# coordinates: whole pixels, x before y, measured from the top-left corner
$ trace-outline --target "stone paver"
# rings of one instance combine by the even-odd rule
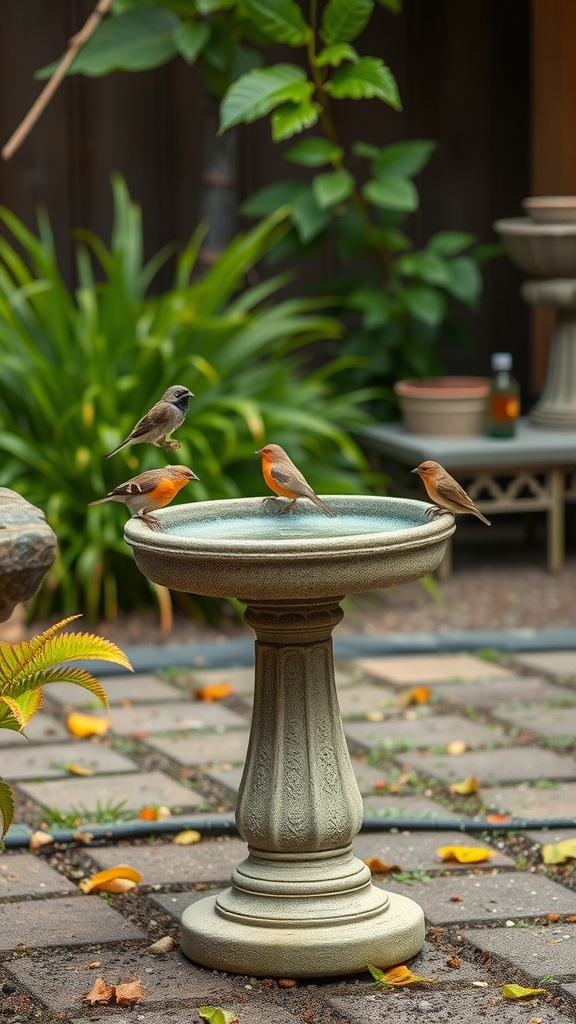
[[[123,755],[98,742],[82,742],[78,741],[53,745],[34,745],[30,744],[23,748],[0,751],[0,776],[9,780],[23,780],[41,778],[55,778],[70,777],[70,772],[65,768],[65,764],[72,764],[99,774],[106,774],[138,771],[138,765]]]
[[[482,787],[482,796],[487,806],[503,813],[510,813],[518,817],[545,819],[562,817],[576,820],[576,783],[558,783],[548,785],[544,788],[523,784],[498,788]]]
[[[558,704],[576,704],[576,692],[542,679],[534,677],[514,677],[506,680],[495,679],[483,680],[480,685],[476,682],[439,684],[434,686],[433,692],[435,696],[464,708],[469,707],[490,710],[502,704],[516,704],[522,707],[529,703],[542,702],[552,702]]]
[[[143,938],[143,933],[120,913],[105,904],[97,895],[82,896],[79,892],[77,896],[8,903],[2,906],[2,926],[0,930],[0,951],[9,951],[21,944],[30,948],[38,948],[58,946],[72,946],[91,943],[131,941]]]
[[[497,664],[466,654],[422,655],[403,657],[392,657],[365,659],[360,659],[355,663],[369,675],[385,680],[396,686],[407,686],[437,682],[447,682],[512,677],[513,673]]]
[[[437,848],[447,846],[476,846],[494,852],[494,846],[490,846],[478,839],[457,831],[439,831],[407,832],[402,831],[394,834],[372,832],[359,834],[353,841],[354,853],[361,859],[377,858],[387,865],[398,865],[401,872],[445,870],[446,866],[437,854]],[[499,852],[490,859],[475,866],[479,870],[505,866],[512,867],[514,862]],[[450,864],[450,868],[459,873],[469,870],[469,865]]]
[[[31,897],[77,892],[77,887],[57,871],[51,868],[44,860],[27,853],[17,853],[10,855],[4,854],[0,860],[0,898],[4,899],[24,896]]]
[[[576,761],[569,756],[536,747],[525,746],[494,751],[471,751],[455,756],[430,754],[426,752],[410,751],[400,754],[392,754],[395,760],[400,760],[418,771],[432,776],[444,782],[449,783],[476,775],[481,785],[500,782],[504,783],[519,782],[527,780],[562,780],[576,777]]]
[[[537,671],[562,677],[576,676],[576,650],[570,651],[553,651],[521,654],[516,652],[513,656],[515,664]]]
[[[218,882],[227,881],[234,867],[247,856],[247,846],[240,838],[220,837],[214,840],[205,840],[191,846],[168,845],[164,843],[150,846],[132,846],[129,851],[130,865],[142,873],[143,885]],[[86,851],[98,869],[105,869],[124,862],[127,855],[125,847],[110,846]]]
[[[156,771],[131,774],[37,782],[21,782],[18,787],[37,803],[45,807],[56,808],[61,812],[67,813],[81,807],[95,813],[98,807],[108,804],[115,805],[123,801],[125,811],[138,810],[144,806],[157,804],[168,806],[173,810],[198,807],[204,801],[196,793],[161,772]]]
[[[345,733],[351,739],[365,747],[387,753],[405,749],[443,747],[455,740],[461,740],[471,747],[478,747],[490,745],[501,745],[507,741],[503,729],[469,721],[462,716],[453,714],[437,715],[428,713],[418,715],[411,719],[396,719],[381,723],[357,722],[346,722]]]
[[[576,743],[576,707],[550,707],[546,705],[527,705],[520,709],[516,706],[502,705],[493,711],[501,720],[549,739],[564,741],[567,745]]]
[[[537,1019],[545,1024],[567,1024],[572,1019],[546,1004],[543,999],[531,1000],[528,1007],[520,1001],[507,1000],[502,997],[501,986],[495,984],[484,989],[465,989],[455,988],[447,992],[432,984],[396,992],[375,992],[360,996],[351,991],[350,995],[328,998],[328,1004],[336,1010],[347,1024],[380,1024],[384,1021],[392,1021],[396,1024],[413,1024],[418,1020],[438,1022],[460,1021],[472,1024],[481,1021],[487,1024],[527,1024],[530,1019]]]
[[[450,819],[457,820],[462,816],[438,803],[423,796],[399,793],[387,796],[369,795],[364,798],[364,813],[366,817],[375,817],[382,818],[385,825],[389,819],[400,818],[405,818],[429,820],[440,819]]]
[[[54,718],[46,713],[40,712],[29,723],[25,731],[25,736],[12,730],[0,729],[0,748],[17,746],[26,747],[31,743],[52,743],[56,741],[70,739],[70,734],[64,726]]]
[[[103,679],[102,684],[111,705],[127,702],[136,703],[143,703],[155,701],[182,701],[182,690],[149,674],[128,674],[109,675]],[[45,688],[45,697],[61,706],[102,708],[101,703],[88,691],[78,686],[67,683],[55,683]]]
[[[152,904],[164,912],[170,915],[174,920],[179,922],[185,909],[194,903],[207,896],[215,896],[228,886],[218,886],[214,885],[209,887],[208,891],[200,891],[194,890],[162,894],[150,894],[149,898]]]
[[[195,966],[177,950],[160,958],[143,950],[103,949],[98,950],[98,969],[89,968],[86,952],[74,954],[66,961],[66,985],[54,970],[54,957],[45,956],[23,959],[10,964],[9,973],[29,990],[42,1004],[53,1010],[82,1009],[82,998],[92,987],[97,977],[101,977],[110,985],[137,978],[144,984],[145,994],[137,1009],[131,1009],[130,1020],[141,1020],[140,1009],[147,1005],[180,999],[189,1001],[189,1006],[199,1006],[214,998],[222,1000],[230,989],[230,982],[223,976]],[[172,1021],[179,1019],[172,1010]],[[119,1018],[114,1015],[112,1019],[115,1023]],[[192,1021],[192,1010],[188,1018]]]
[[[467,875],[444,877],[435,877],[425,883],[415,882],[408,887],[392,881],[379,883],[381,887],[408,895],[422,906],[427,919],[432,925],[448,925],[456,923],[502,923],[509,919],[516,921],[544,917],[549,913],[558,913],[568,915],[576,913],[576,892],[571,891],[542,875],[521,873],[505,872],[499,874]],[[460,896],[462,901],[452,901],[451,896]]]
[[[351,685],[341,688],[338,692],[338,700],[341,714],[343,718],[354,717],[362,717],[368,712],[376,712],[385,716],[397,709],[398,694],[393,689],[382,686],[375,686],[367,683]]]
[[[576,973],[576,925],[568,923],[556,923],[548,926],[532,925],[528,928],[503,928],[466,931],[466,940],[476,948],[482,951],[486,950],[517,967],[536,982],[550,975],[559,980],[572,979]]]
[[[384,775],[382,769],[374,767],[359,759],[352,758],[352,764],[360,791],[364,795],[373,794],[383,779]],[[207,777],[222,785],[233,793],[237,793],[242,776],[243,767],[219,767],[215,766],[207,768],[205,773]]]
[[[215,764],[244,762],[248,745],[249,733],[248,729],[228,730],[224,736],[220,733],[208,732],[170,735],[152,735],[146,739],[146,744],[181,765]]]
[[[254,688],[254,666],[243,668],[215,669],[192,669],[190,675],[191,680],[189,687],[191,695],[196,689],[206,686],[225,684],[233,685],[235,693],[240,694],[251,695]]]
[[[134,705],[128,708],[114,707],[111,712],[111,723],[113,732],[118,735],[129,736],[137,734],[158,733],[172,731],[184,731],[220,728],[224,731],[230,728],[246,728],[247,719],[230,710],[219,702],[193,701],[180,702],[174,701],[165,705],[157,704],[148,704]]]
[[[554,844],[562,841],[571,840],[576,840],[576,829],[548,829],[541,829],[539,830],[525,830],[524,835],[540,846],[547,844]],[[576,810],[574,814],[575,826],[576,824]]]

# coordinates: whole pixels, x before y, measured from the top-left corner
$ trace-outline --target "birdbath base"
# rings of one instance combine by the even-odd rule
[[[546,382],[541,397],[530,413],[530,420],[537,427],[561,430],[576,430],[576,280],[526,281],[521,290],[526,301],[535,304],[550,305],[556,307],[556,322],[554,328]]]
[[[324,976],[365,970],[369,963],[384,967],[403,962],[420,951],[424,942],[424,916],[420,907],[407,897],[388,893],[372,885],[369,867],[353,855],[351,843],[362,823],[362,802],[350,761],[340,717],[334,679],[331,632],[342,616],[339,597],[284,601],[249,601],[245,619],[256,631],[255,697],[250,740],[236,811],[239,832],[248,842],[249,855],[233,872],[232,885],[216,897],[203,899],[184,910],[181,928],[181,948],[189,958],[210,968],[263,976]]]

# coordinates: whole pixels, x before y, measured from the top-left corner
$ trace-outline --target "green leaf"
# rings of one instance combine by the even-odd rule
[[[299,100],[301,96],[294,97],[293,87],[306,82],[306,74],[302,68],[289,64],[280,64],[267,68],[257,68],[244,75],[232,84],[225,93],[220,110],[220,134],[239,123],[250,123],[264,116],[282,103],[295,98]]]
[[[400,274],[420,278],[424,283],[446,287],[450,280],[450,274],[449,265],[438,254],[428,251],[403,254],[397,262],[396,269]]]
[[[437,142],[422,140],[413,140],[393,144],[382,149],[374,160],[373,173],[376,178],[382,175],[394,175],[404,177],[413,177],[426,165],[437,146]]]
[[[330,213],[326,210],[321,208],[316,201],[312,188],[308,187],[299,194],[293,205],[291,217],[301,242],[306,244],[319,235],[330,222]]]
[[[370,330],[380,327],[390,320],[391,308],[389,299],[380,287],[366,287],[358,289],[351,294],[348,301],[350,307],[363,313],[362,322],[363,327]]]
[[[14,803],[11,790],[7,783],[0,778],[0,839],[5,835],[12,822],[14,813]]]
[[[296,102],[288,102],[281,105],[272,113],[271,120],[273,141],[277,142],[291,137],[313,126],[318,120],[320,108],[318,104],[312,101],[309,95]],[[312,83],[306,82],[293,88],[305,88],[307,92],[311,93],[313,89]]]
[[[303,166],[314,167],[325,165],[340,160],[342,156],[342,149],[334,145],[325,138],[315,137],[309,137],[298,142],[285,153],[285,158],[292,162]]]
[[[235,1013],[221,1008],[209,1006],[203,1006],[198,1008],[198,1015],[210,1024],[233,1024],[237,1019]]]
[[[382,150],[374,145],[359,141],[352,144],[352,151],[356,156],[365,157],[369,159],[375,159],[380,153]]]
[[[255,27],[275,41],[293,46],[300,46],[307,42],[311,34],[311,28],[306,24],[300,7],[292,0],[243,0],[243,6]]]
[[[505,255],[504,247],[499,243],[487,243],[475,246],[472,253],[476,261],[480,264]]]
[[[342,168],[337,170],[320,174],[315,177],[312,182],[312,190],[317,203],[320,208],[325,209],[333,206],[349,197],[354,187],[354,179],[350,172]]]
[[[406,212],[412,212],[418,208],[419,202],[418,191],[410,180],[405,178],[389,176],[378,180],[372,180],[366,183],[362,190],[364,197],[373,204],[384,209]]]
[[[393,74],[381,59],[376,57],[363,57],[353,64],[347,64],[339,68],[324,87],[334,99],[346,99],[377,98],[399,111],[402,107],[397,85]]]
[[[440,232],[431,237],[427,244],[427,249],[442,256],[450,256],[457,255],[465,249],[472,245],[475,240],[475,236],[466,232],[452,231],[454,232]]]
[[[210,35],[210,26],[205,22],[199,22],[190,23],[186,22],[181,24],[174,34],[174,40],[178,51],[182,57],[186,60],[189,65],[193,65],[204,47]]]
[[[378,0],[381,6],[395,14],[401,13],[402,9],[402,0]]]
[[[467,305],[472,306],[476,305],[482,289],[482,281],[478,265],[472,258],[464,256],[458,256],[448,262],[449,280],[446,285],[447,291],[454,297]]]
[[[328,45],[335,43],[348,42],[356,38],[363,30],[367,24],[372,14],[374,6],[374,0],[328,0],[322,18],[320,34],[324,42]]]
[[[327,66],[338,67],[345,61],[357,62],[359,58],[357,51],[352,46],[345,42],[333,44],[324,48],[316,57],[314,62],[317,67],[323,67]]]
[[[303,181],[288,180],[274,183],[261,189],[242,204],[240,211],[242,215],[257,217],[264,216],[285,205],[290,205],[295,202],[301,192],[306,191],[308,187]]]
[[[372,976],[378,984],[384,988],[392,989],[395,988],[384,980],[384,971],[375,967],[375,966],[368,965],[368,969]]]
[[[177,54],[176,33],[181,23],[177,16],[168,10],[150,6],[141,6],[125,11],[115,17],[104,19],[74,60],[68,73],[80,73],[90,76],[101,76],[117,70],[138,71],[159,67]],[[59,61],[35,73],[37,78],[49,78]]]
[[[403,297],[407,308],[414,317],[431,326],[435,326],[443,319],[445,311],[445,300],[442,293],[433,288],[422,285],[413,285],[405,289]]]

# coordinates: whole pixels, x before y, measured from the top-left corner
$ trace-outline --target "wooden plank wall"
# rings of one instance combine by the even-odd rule
[[[434,138],[441,144],[428,170],[420,176],[421,210],[412,220],[411,232],[419,244],[438,229],[470,229],[484,241],[495,241],[491,226],[495,218],[520,213],[520,200],[530,192],[530,0],[405,0],[403,16],[394,17],[379,6],[366,36],[359,41],[359,51],[383,55],[398,78],[405,109],[399,115],[375,101],[361,104],[346,101],[337,105],[338,129],[346,143],[358,138],[381,144],[410,137]],[[7,164],[0,165],[0,200],[32,225],[37,202],[45,202],[52,218],[67,275],[72,275],[68,236],[72,227],[87,226],[107,237],[111,210],[109,174],[120,169],[143,208],[148,254],[172,238],[187,239],[197,223],[201,182],[205,98],[199,74],[179,60],[156,71],[134,75],[116,74],[104,79],[69,78],[19,153]],[[0,140],[4,143],[39,91],[33,72],[62,53],[67,39],[78,29],[93,6],[92,0],[3,0],[0,11]],[[487,372],[491,350],[512,349],[519,376],[528,384],[527,312],[517,292],[522,278],[504,258],[487,268],[484,299],[478,315],[469,319],[476,343],[468,350],[446,350],[449,368],[456,372]],[[238,153],[238,196],[241,200],[263,184],[299,171],[283,161],[281,148],[272,145],[265,121],[240,131]],[[306,283],[317,285],[336,268],[332,249],[315,258],[306,270]]]

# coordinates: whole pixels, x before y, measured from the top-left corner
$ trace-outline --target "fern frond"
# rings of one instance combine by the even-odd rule
[[[80,686],[87,690],[100,700],[107,710],[109,707],[109,702],[105,691],[97,679],[86,670],[82,668],[70,666],[63,666],[52,669],[44,670],[36,674],[33,685],[43,687],[55,682],[69,682]]]
[[[0,838],[3,838],[12,822],[14,813],[14,804],[10,788],[7,783],[0,779]]]
[[[71,617],[55,625],[33,641],[27,641],[17,644],[0,644],[0,693],[12,692],[13,687],[22,682],[26,682],[37,673],[53,668],[63,662],[82,660],[98,660],[115,663],[132,671],[132,666],[122,651],[113,642],[91,634],[65,633],[58,635],[59,630],[75,617]]]
[[[30,687],[20,694],[13,694],[9,696],[5,694],[0,696],[0,705],[7,709],[9,714],[8,717],[14,719],[17,724],[18,731],[25,728],[28,723],[41,706],[42,700],[42,694],[39,689]],[[0,725],[6,728],[6,720],[0,721]]]
[[[26,667],[32,658],[40,652],[48,641],[62,631],[66,625],[80,617],[80,613],[65,618],[47,629],[39,635],[15,644],[0,641],[0,674],[4,675],[5,672],[9,674],[17,674]]]

